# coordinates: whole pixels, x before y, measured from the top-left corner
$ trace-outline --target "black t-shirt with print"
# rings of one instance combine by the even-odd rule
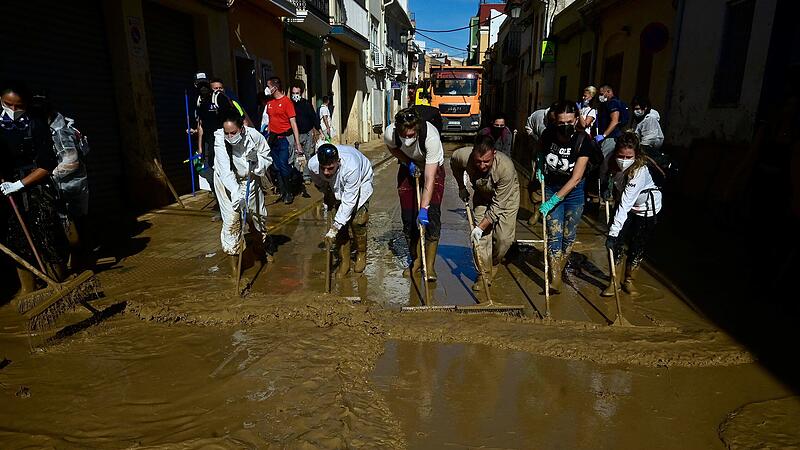
[[[543,145],[542,148],[544,152],[544,172],[546,183],[563,184],[572,176],[572,172],[579,157],[590,157],[592,150],[592,138],[588,136],[585,132],[576,131],[571,138],[568,144],[562,146],[557,139],[555,127],[550,126],[543,133],[541,139]],[[583,141],[580,148],[576,149],[578,139],[582,132],[583,136]]]

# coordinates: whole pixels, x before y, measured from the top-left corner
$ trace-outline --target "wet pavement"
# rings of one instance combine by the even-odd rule
[[[524,307],[525,317],[444,313],[400,313],[400,306],[424,304],[415,282],[401,277],[407,256],[395,186],[396,165],[379,142],[360,147],[375,162],[376,190],[370,204],[368,265],[364,273],[333,281],[333,295],[324,295],[325,254],[320,244],[327,224],[317,193],[292,205],[270,204],[268,223],[277,248],[274,261],[262,268],[245,258],[246,296],[237,296],[219,245],[219,221],[213,221],[212,201],[205,193],[186,197],[187,211],[171,205],[140,217],[140,231],[114,259],[100,267],[105,297],[93,304],[110,312],[106,321],[60,330],[68,336],[40,346],[53,332],[29,338],[11,305],[0,307],[0,388],[4,406],[0,412],[0,439],[3,448],[128,448],[132,446],[166,448],[705,448],[799,445],[800,400],[756,363],[752,355],[702,317],[656,271],[643,270],[640,297],[623,296],[623,312],[637,328],[621,329],[606,326],[615,318],[614,301],[598,296],[607,281],[603,231],[596,213],[586,210],[563,294],[551,297],[553,322],[544,323],[541,243],[523,246],[509,256],[491,290],[496,301]],[[432,304],[473,305],[480,301],[470,290],[475,274],[467,239],[469,231],[453,178],[448,175],[443,206],[443,227]],[[524,194],[516,238],[541,241],[541,231],[525,224],[530,207]],[[63,318],[60,327],[89,318],[79,310]],[[756,429],[759,413],[770,417]]]

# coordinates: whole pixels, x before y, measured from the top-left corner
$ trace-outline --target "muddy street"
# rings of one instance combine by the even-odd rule
[[[401,312],[401,307],[424,304],[418,284],[402,276],[407,256],[395,186],[397,165],[379,144],[360,148],[373,161],[376,187],[371,206],[366,272],[334,280],[332,294],[324,294],[325,255],[321,241],[327,225],[317,193],[290,206],[270,204],[269,231],[277,245],[274,261],[263,267],[244,261],[247,296],[236,295],[219,245],[219,222],[213,222],[206,197],[186,198],[189,210],[169,206],[140,216],[140,233],[99,273],[105,297],[92,303],[110,314],[103,322],[64,329],[89,317],[79,310],[60,319],[57,329],[31,337],[11,304],[0,307],[0,396],[0,441],[3,448],[642,448],[790,448],[800,446],[800,398],[762,367],[753,355],[684,302],[656,273],[644,271],[639,298],[623,297],[622,309],[635,328],[608,327],[615,316],[614,301],[598,296],[607,281],[602,222],[590,210],[581,224],[564,291],[551,299],[553,321],[542,321],[544,306],[541,244],[534,242],[511,253],[491,289],[496,301],[525,308],[523,317],[445,312]],[[442,236],[432,305],[473,305],[482,299],[470,289],[476,273],[469,250],[469,230],[453,179],[448,175],[442,211]],[[516,239],[541,241],[541,232],[526,225],[530,206],[523,199]],[[462,144],[453,141],[445,148],[449,154]]]

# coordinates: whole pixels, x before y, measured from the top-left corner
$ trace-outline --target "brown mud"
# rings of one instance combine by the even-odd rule
[[[101,308],[119,304],[125,312],[31,353],[25,329],[9,304],[0,309],[0,448],[394,448],[742,448],[798,445],[798,400],[731,337],[718,330],[648,272],[641,275],[642,297],[623,299],[626,315],[637,328],[608,327],[614,316],[613,302],[598,296],[604,282],[603,246],[593,225],[582,223],[565,293],[553,298],[553,321],[545,323],[537,316],[542,309],[540,252],[535,248],[521,250],[502,270],[492,289],[498,301],[525,306],[526,317],[445,313],[400,313],[399,306],[423,302],[410,281],[401,277],[405,253],[393,180],[394,164],[376,168],[377,188],[370,212],[369,263],[364,274],[335,281],[334,295],[323,295],[325,259],[319,244],[326,223],[318,207],[308,206],[269,218],[278,248],[274,262],[260,269],[247,260],[245,276],[251,282],[243,298],[235,294],[218,241],[219,226],[206,215],[167,210],[142,217],[149,225],[136,239],[146,248],[100,273],[107,298],[95,304]],[[474,277],[461,207],[448,177],[434,303],[475,304],[469,287]],[[520,217],[518,239],[542,238],[523,224],[527,217]],[[64,321],[83,319],[79,312]]]

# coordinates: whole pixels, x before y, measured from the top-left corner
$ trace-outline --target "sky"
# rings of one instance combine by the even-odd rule
[[[409,0],[409,7],[416,17],[416,25],[417,29],[440,30],[457,28],[469,26],[469,19],[477,13],[480,0]],[[418,31],[415,39],[426,42],[427,49],[440,48],[455,57],[465,57],[467,46],[469,42],[469,29],[449,33],[437,33]],[[445,47],[438,43],[431,41],[427,36],[463,50],[461,54],[456,50]]]

